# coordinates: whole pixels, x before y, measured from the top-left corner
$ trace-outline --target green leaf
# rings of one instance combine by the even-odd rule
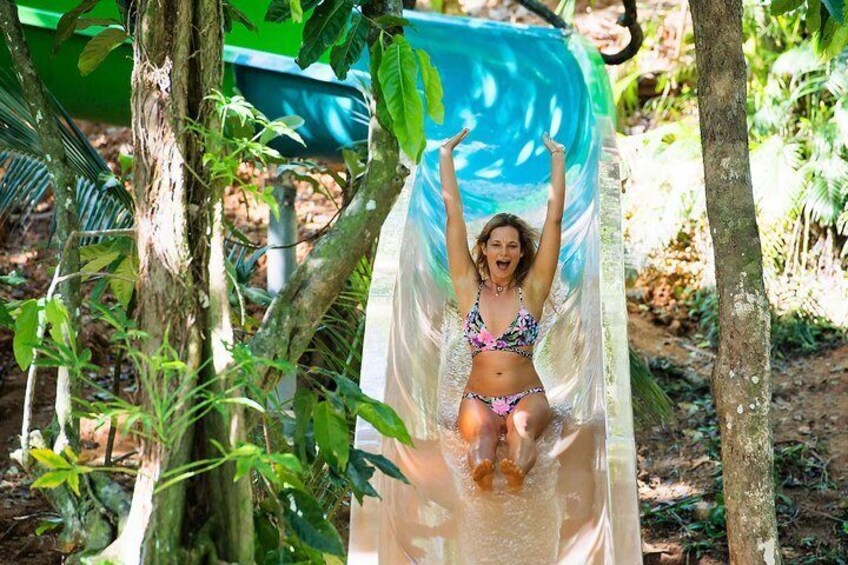
[[[348,31],[344,41],[340,44],[334,46],[330,55],[330,64],[336,76],[340,79],[344,79],[347,75],[351,66],[354,64],[359,57],[366,43],[369,29],[368,21],[357,12],[353,12],[351,18],[351,26]]]
[[[11,316],[6,306],[3,302],[0,302],[0,327],[4,327],[11,330],[14,329],[15,321]]]
[[[312,417],[313,410],[317,401],[315,395],[307,389],[298,389],[295,394],[293,401],[293,405],[295,413],[295,431],[294,438],[295,446],[302,460],[306,461],[306,436],[309,423]]]
[[[300,68],[304,69],[319,59],[322,54],[333,44],[337,41],[345,27],[353,8],[353,0],[324,0],[316,9],[304,27],[302,45],[296,61]]]
[[[31,488],[55,488],[69,481],[69,477],[73,474],[71,470],[58,470],[46,473],[42,475],[32,483]]]
[[[41,448],[39,449],[32,449],[29,454],[40,463],[50,469],[70,469],[71,467],[70,463],[60,455],[54,452],[50,449]]]
[[[385,436],[397,439],[403,443],[408,445],[412,445],[412,441],[406,428],[403,422],[393,409],[384,403],[369,399],[369,401],[360,403],[357,410],[357,415],[370,423]]]
[[[39,536],[48,531],[50,531],[58,527],[63,525],[63,519],[56,517],[52,518],[49,518],[40,522],[36,528],[35,533],[38,537]]]
[[[135,265],[135,261],[133,257],[126,257],[116,268],[114,273],[115,277],[109,277],[109,286],[116,298],[126,310],[128,306],[135,288],[135,282],[137,279],[137,273]]]
[[[389,477],[399,480],[407,484],[410,484],[408,480],[394,463],[382,455],[369,453],[369,452],[361,450],[353,450],[359,452],[358,456],[360,456],[367,460],[378,469]]]
[[[343,416],[337,412],[329,402],[323,401],[317,404],[313,412],[314,430],[315,439],[325,459],[339,471],[343,471],[348,463],[350,446],[349,441],[347,424]]]
[[[17,271],[13,271],[7,275],[0,276],[0,282],[10,286],[20,286],[26,283],[26,278],[22,277]]]
[[[272,0],[266,13],[265,20],[267,21],[281,23],[290,19],[296,23],[302,21],[303,13],[317,6],[320,0]]]
[[[791,11],[795,10],[804,4],[805,0],[772,0],[770,8],[771,15],[781,15]]]
[[[78,496],[80,495],[79,480],[80,475],[76,472],[72,470],[68,472],[67,482],[71,490]]]
[[[315,499],[308,493],[297,490],[288,490],[287,493],[294,503],[295,510],[289,504],[284,505],[284,514],[292,529],[303,542],[320,552],[341,556],[345,553],[341,537],[324,515],[321,507]]]
[[[16,361],[23,372],[27,370],[32,362],[34,355],[34,349],[38,344],[38,331],[39,313],[40,307],[36,300],[31,299],[24,302],[20,307],[20,312],[15,321],[15,333],[13,341],[13,347]]]
[[[228,0],[224,0],[223,5],[224,14],[230,21],[234,20],[241,24],[250,31],[256,31],[256,27],[244,13],[239,10]],[[231,22],[229,27],[232,27]]]
[[[416,87],[418,68],[415,56],[411,47],[403,36],[394,36],[392,42],[383,54],[378,74],[379,82],[393,125],[393,131],[405,153],[416,162],[425,145],[423,113],[423,104]]]
[[[66,342],[65,332],[71,329],[65,325],[69,322],[68,313],[64,305],[59,298],[54,298],[47,302],[44,309],[46,321],[49,325],[50,336],[55,342],[65,344]]]
[[[417,51],[427,104],[427,108],[428,114],[432,120],[438,124],[443,124],[445,112],[443,104],[443,90],[439,73],[436,68],[432,65],[428,53],[422,49],[417,50]]]
[[[805,17],[805,21],[808,33],[812,35],[813,34],[820,33],[822,24],[821,11],[821,0],[808,0],[808,3]]]
[[[237,404],[246,406],[255,410],[261,413],[265,413],[265,410],[263,406],[254,400],[249,398],[243,397],[236,397],[232,398],[225,398],[217,401],[223,404]]]
[[[102,271],[120,257],[121,257],[121,253],[118,251],[107,251],[97,256],[85,264],[81,269],[82,272],[91,273],[97,273]]]
[[[372,79],[372,87],[376,101],[376,116],[378,121],[383,127],[389,131],[393,131],[392,117],[389,113],[379,80],[379,69],[382,63],[384,51],[382,36],[379,41],[375,42],[370,49],[370,72]]]
[[[80,55],[78,66],[82,76],[86,76],[96,69],[108,55],[113,50],[125,42],[130,37],[123,29],[115,28],[107,28],[102,31],[91,39],[86,45]]]
[[[354,450],[351,455],[350,462],[347,469],[347,475],[351,482],[353,488],[353,492],[360,504],[362,503],[365,496],[379,497],[378,493],[369,482],[374,472],[374,468],[368,465],[365,459],[359,455],[358,450]]]
[[[840,24],[843,25],[845,24],[844,13],[844,0],[822,0],[830,16]]]
[[[280,136],[285,136],[299,143],[305,147],[306,145],[301,136],[283,119],[279,119],[268,123],[260,135],[259,142],[264,145],[268,143],[272,140]]]
[[[83,0],[76,7],[63,14],[58,23],[54,37],[54,42],[53,49],[54,55],[58,50],[60,45],[72,35],[76,27],[77,20],[81,15],[90,11],[95,7],[99,0]]]

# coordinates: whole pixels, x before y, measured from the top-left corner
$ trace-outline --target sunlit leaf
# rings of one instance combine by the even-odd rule
[[[426,51],[419,49],[417,51],[427,104],[427,111],[430,118],[438,124],[442,124],[444,120],[445,110],[442,102],[443,92],[440,76],[437,70],[432,64]]]
[[[15,321],[15,333],[13,341],[13,348],[16,361],[21,370],[27,370],[32,362],[34,355],[34,349],[38,343],[37,337],[40,308],[36,300],[27,300],[20,307],[20,312]]]
[[[394,36],[391,43],[383,54],[378,74],[380,86],[387,108],[392,120],[392,129],[405,153],[416,162],[425,146],[423,104],[416,87],[418,67],[412,48],[403,36]]]
[[[70,463],[60,455],[49,449],[41,448],[37,449],[32,449],[29,454],[40,463],[50,469],[70,469],[71,467]]]
[[[370,423],[385,436],[397,439],[403,443],[408,445],[412,445],[412,440],[403,422],[393,409],[389,406],[383,403],[372,400],[358,404],[357,415]]]
[[[33,488],[55,488],[67,482],[72,474],[72,471],[68,470],[56,470],[43,474],[34,481],[31,486]]]

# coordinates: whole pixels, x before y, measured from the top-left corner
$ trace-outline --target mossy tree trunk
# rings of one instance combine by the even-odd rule
[[[706,206],[714,248],[719,309],[719,348],[711,380],[720,425],[727,529],[731,563],[741,565],[781,563],[776,524],[773,475],[773,443],[770,419],[771,380],[770,371],[770,317],[763,281],[761,249],[751,182],[746,115],[746,66],[742,50],[742,0],[690,0],[695,34],[700,123],[706,187]]]
[[[205,150],[203,138],[186,129],[192,122],[212,131],[218,127],[213,103],[205,98],[215,89],[221,89],[223,36],[221,0],[143,0],[138,3],[132,91],[137,244],[139,256],[138,325],[149,336],[142,344],[148,363],[142,367],[141,403],[148,414],[163,400],[180,403],[168,422],[172,436],[141,441],[141,463],[126,528],[100,558],[126,563],[169,563],[182,561],[191,545],[209,545],[193,537],[198,531],[209,532],[218,558],[233,562],[251,562],[253,555],[252,498],[248,478],[233,485],[233,469],[226,466],[191,481],[181,481],[159,492],[164,474],[197,458],[213,454],[209,439],[216,439],[227,448],[245,437],[242,411],[235,409],[223,414],[213,410],[200,423],[175,424],[196,402],[193,391],[205,378],[213,382],[211,389],[222,390],[221,372],[229,362],[225,345],[233,340],[229,319],[223,245],[221,187],[213,186],[201,163]],[[165,375],[152,361],[167,344],[186,368],[177,378]]]

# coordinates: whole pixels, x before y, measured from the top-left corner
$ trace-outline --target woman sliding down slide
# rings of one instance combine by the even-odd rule
[[[505,429],[508,454],[498,465],[511,490],[519,490],[536,459],[536,441],[551,420],[551,412],[545,392],[532,360],[532,347],[537,338],[543,305],[550,292],[559,256],[565,192],[564,147],[553,141],[545,133],[543,140],[551,155],[552,179],[545,222],[537,250],[535,231],[522,219],[510,213],[497,214],[484,226],[471,253],[468,248],[466,228],[452,154],[453,150],[470,133],[467,128],[442,144],[440,152],[440,175],[447,216],[446,238],[450,274],[464,322],[464,333],[472,352],[472,368],[459,409],[458,423],[460,434],[469,444],[468,459],[473,478],[480,489],[491,490],[495,471],[496,450],[500,437]]]

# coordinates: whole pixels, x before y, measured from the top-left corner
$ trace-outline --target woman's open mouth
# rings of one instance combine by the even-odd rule
[[[507,271],[511,263],[510,261],[506,261],[498,260],[497,262],[496,260],[496,265],[499,269],[503,271]]]

